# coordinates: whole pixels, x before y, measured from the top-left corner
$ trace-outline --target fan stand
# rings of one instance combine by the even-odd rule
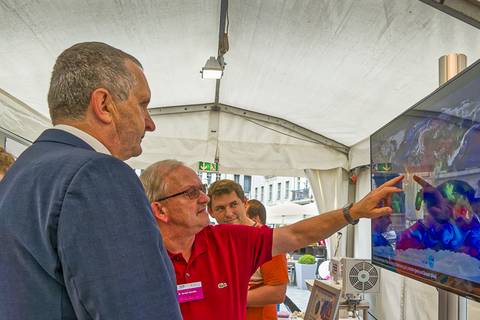
[[[347,301],[348,307],[347,311],[350,317],[350,312],[352,312],[354,319],[359,319],[357,312],[357,308],[358,306],[362,301],[363,300],[353,299],[352,300],[348,299]],[[362,293],[362,297],[363,299],[363,294]],[[365,315],[364,316],[365,318]]]
[[[339,308],[339,310],[343,310],[347,311],[348,315],[352,314],[354,319],[360,319],[358,314],[361,310],[363,314],[363,319],[366,320],[368,319],[368,312],[369,306],[368,302],[361,299],[348,298],[348,296],[347,299],[340,303]],[[338,315],[337,318],[338,320]]]

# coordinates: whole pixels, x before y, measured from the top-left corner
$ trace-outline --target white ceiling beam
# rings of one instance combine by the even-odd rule
[[[185,113],[218,111],[236,115],[243,118],[255,121],[259,121],[265,124],[272,124],[283,128],[298,135],[303,138],[307,139],[313,143],[319,143],[334,149],[344,154],[348,154],[350,148],[347,146],[291,122],[280,118],[255,112],[240,108],[223,104],[207,103],[205,104],[200,104],[162,107],[150,108],[149,110],[151,115],[153,116]],[[216,129],[210,126],[209,131]],[[217,125],[217,132],[218,130],[218,123]]]

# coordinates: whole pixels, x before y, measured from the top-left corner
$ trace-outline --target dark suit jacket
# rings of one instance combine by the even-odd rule
[[[0,183],[0,320],[106,319],[110,320],[133,319],[181,319],[177,302],[174,272],[140,182],[132,169],[116,158],[96,152],[85,142],[66,132],[55,129],[48,129],[18,159]]]

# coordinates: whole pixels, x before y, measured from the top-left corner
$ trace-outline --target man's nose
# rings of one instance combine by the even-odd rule
[[[234,215],[235,214],[235,210],[233,209],[229,206],[227,206],[225,210],[226,216],[230,217]]]
[[[151,116],[147,109],[146,111],[145,114],[145,131],[151,131],[153,132],[156,128],[156,126]]]
[[[206,193],[202,191],[200,191],[200,194],[198,198],[198,202],[203,204],[204,203],[208,203],[210,199]]]

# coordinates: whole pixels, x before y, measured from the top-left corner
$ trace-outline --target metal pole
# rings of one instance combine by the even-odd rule
[[[217,54],[218,54],[217,59],[223,69],[225,64],[223,57],[224,52],[222,52],[223,46],[225,39],[225,34],[226,34],[225,30],[227,18],[228,10],[228,0],[221,0],[220,16],[219,29],[219,38]],[[214,100],[216,105],[219,103],[220,87],[220,82],[221,78],[216,80],[215,96]]]
[[[438,289],[438,320],[467,320],[467,312],[466,299],[441,289]],[[445,55],[439,58],[439,85],[442,85],[466,68],[467,62],[467,57],[463,54],[454,53],[452,54]]]
[[[1,131],[0,134],[0,147],[1,147],[5,148],[6,146],[6,137]]]
[[[452,54],[445,55],[439,58],[439,84],[440,86],[455,76],[464,69],[466,68],[467,60],[467,55],[454,53]]]

